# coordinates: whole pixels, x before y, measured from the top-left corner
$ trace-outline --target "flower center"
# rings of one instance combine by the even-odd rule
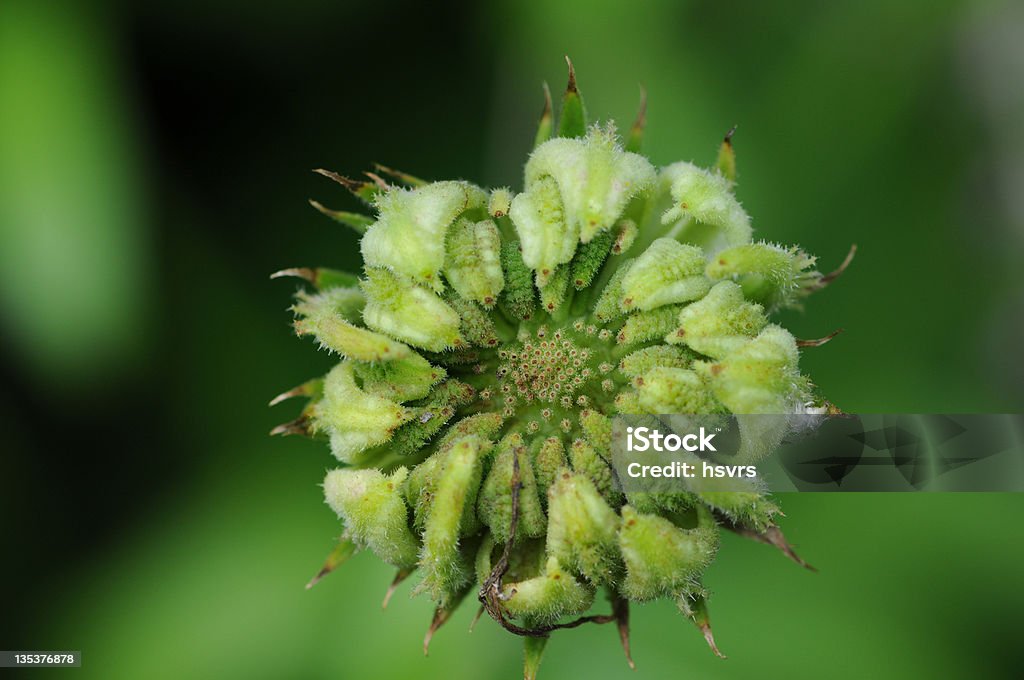
[[[573,406],[573,398],[593,373],[590,363],[592,353],[590,349],[579,346],[560,329],[551,333],[542,328],[537,331],[537,337],[525,337],[520,343],[499,351],[500,364],[497,375],[506,406],[514,407],[519,403],[531,404],[537,402],[553,404],[557,403],[566,408]]]
[[[596,396],[588,385],[595,379],[601,379],[601,391],[610,393],[614,388],[608,376],[613,367],[607,356],[614,342],[609,331],[578,321],[568,327],[551,330],[546,326],[529,331],[521,329],[517,341],[499,350],[496,374],[499,399],[506,419],[518,415],[528,421],[528,432],[538,431],[547,420],[557,422],[563,430],[567,430],[569,421],[564,417],[579,409],[592,406]]]

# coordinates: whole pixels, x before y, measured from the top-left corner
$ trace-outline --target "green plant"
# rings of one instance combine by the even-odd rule
[[[297,294],[295,330],[342,357],[330,372],[274,399],[302,396],[309,400],[299,419],[274,430],[323,437],[342,466],[328,473],[323,486],[327,502],[343,521],[345,532],[315,581],[365,547],[398,569],[393,587],[418,570],[416,593],[427,593],[438,605],[423,646],[470,592],[477,595],[483,610],[506,629],[526,639],[526,677],[533,677],[550,632],[588,622],[616,622],[628,657],[628,602],[669,597],[697,624],[716,654],[700,577],[716,552],[721,527],[776,545],[799,563],[774,522],[777,506],[761,493],[624,494],[616,488],[608,461],[612,419],[618,413],[792,413],[828,407],[797,367],[801,343],[768,317],[827,284],[841,270],[823,277],[803,250],[754,241],[749,218],[734,196],[735,158],[729,133],[710,171],[682,161],[657,170],[639,152],[645,124],[644,107],[621,147],[613,126],[589,125],[572,67],[556,126],[549,95],[525,174],[524,191],[487,190],[463,181],[428,182],[380,166],[362,182],[321,170],[375,210],[376,217],[313,206],[359,233],[365,267],[361,277],[324,268],[284,270],[276,275],[300,275],[316,289]],[[609,594],[611,614],[587,615],[600,588]]]

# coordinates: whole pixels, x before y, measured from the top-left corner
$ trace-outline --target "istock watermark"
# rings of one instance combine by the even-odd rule
[[[630,426],[626,428],[627,434],[627,450],[641,452],[649,450],[673,452],[683,450],[691,452],[702,451],[716,452],[716,449],[712,443],[715,433],[708,434],[702,426],[697,433],[685,434],[681,436],[673,432],[664,436],[659,430],[641,426],[636,428]]]
[[[710,415],[652,414],[616,417],[612,431],[612,462],[616,486],[626,492],[678,493],[824,491],[1024,491],[1024,414],[866,414]]]

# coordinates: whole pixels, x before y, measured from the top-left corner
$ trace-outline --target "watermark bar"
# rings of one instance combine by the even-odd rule
[[[1024,414],[888,414],[692,415],[620,415],[613,420],[611,460],[618,488],[628,493],[796,492],[897,492],[936,491],[993,492],[1024,491]]]
[[[0,651],[0,668],[61,667],[81,667],[81,651]]]

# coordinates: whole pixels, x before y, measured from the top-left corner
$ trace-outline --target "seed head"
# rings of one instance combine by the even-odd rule
[[[426,593],[437,605],[424,646],[470,592],[500,626],[526,639],[526,676],[535,673],[546,638],[559,627],[615,622],[628,658],[628,603],[668,597],[699,627],[715,654],[702,579],[724,528],[777,546],[796,559],[774,522],[778,508],[761,493],[622,493],[609,466],[613,418],[619,414],[786,414],[821,401],[799,367],[799,342],[770,316],[830,282],[846,267],[824,276],[814,269],[815,259],[798,248],[753,241],[750,219],[733,193],[736,162],[730,131],[712,170],[681,162],[658,169],[638,153],[647,121],[643,108],[623,149],[612,125],[588,125],[572,65],[557,124],[548,101],[520,191],[482,188],[465,181],[428,182],[382,166],[364,183],[321,170],[371,207],[372,216],[314,207],[361,233],[362,276],[320,268],[283,269],[313,285],[295,296],[295,329],[339,357],[330,372],[274,399],[307,398],[299,419],[274,430],[323,438],[343,466],[328,473],[323,486],[326,501],[343,523],[343,537],[314,582],[359,550],[367,549],[399,570],[387,597],[408,575],[420,574],[413,594]],[[599,588],[608,592],[612,613],[588,614]],[[751,451],[766,443],[743,441]]]

